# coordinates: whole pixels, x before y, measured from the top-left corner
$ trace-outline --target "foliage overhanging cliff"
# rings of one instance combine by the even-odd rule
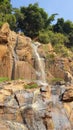
[[[11,1],[9,0],[1,0],[0,3],[0,27],[2,26],[4,22],[8,22],[10,26],[11,29],[17,32],[20,31],[24,33],[25,35],[30,37],[34,39],[36,39],[43,43],[47,43],[51,42],[54,45],[58,43],[59,44],[64,44],[66,46],[71,48],[72,51],[73,49],[73,22],[69,20],[65,21],[64,18],[58,18],[56,24],[52,24],[52,23],[55,19],[55,15],[56,16],[58,12],[55,14],[50,15],[52,16],[48,16],[48,15],[42,7],[41,9],[37,3],[33,4],[29,4],[29,6],[27,7],[24,6],[19,8],[13,8],[11,4]]]

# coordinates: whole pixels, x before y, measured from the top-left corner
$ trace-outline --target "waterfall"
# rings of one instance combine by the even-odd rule
[[[37,65],[36,73],[37,77],[38,83],[44,86],[47,86],[48,85],[46,81],[46,77],[44,63],[43,58],[41,58],[38,52],[38,48],[40,45],[40,43],[36,42],[32,44],[34,54],[36,63]]]
[[[71,130],[71,126],[69,120],[67,116],[63,105],[59,100],[59,93],[57,92],[58,88],[61,93],[62,87],[61,89],[59,85],[57,89],[57,86],[53,86],[51,89],[51,96],[49,100],[49,103],[51,99],[52,105],[51,110],[51,114],[54,125],[54,130]],[[41,45],[37,42],[33,44],[32,45],[33,49],[35,58],[35,60],[37,64],[36,63],[37,69],[36,68],[37,71],[36,72],[38,81],[40,85],[41,84],[43,86],[47,86],[48,85],[46,81],[45,67],[44,66],[42,59],[39,54],[38,51],[38,47]],[[38,105],[35,106],[35,103],[33,106],[35,107]],[[35,99],[36,94],[34,97]]]

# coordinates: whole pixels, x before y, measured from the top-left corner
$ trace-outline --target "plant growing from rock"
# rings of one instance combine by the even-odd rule
[[[35,83],[31,83],[24,86],[25,89],[29,89],[38,88],[38,85]]]

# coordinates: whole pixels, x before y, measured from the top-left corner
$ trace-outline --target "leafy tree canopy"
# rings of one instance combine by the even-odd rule
[[[18,13],[18,16],[16,11],[15,14],[17,22],[17,26],[20,30],[24,32],[24,34],[33,38],[37,36],[38,36],[40,30],[47,28],[50,24],[52,20],[53,22],[55,15],[55,14],[50,17],[48,17],[48,14],[43,10],[45,9],[39,8],[39,7],[37,3],[33,4],[34,5],[31,4],[27,7],[21,7]]]
[[[44,10],[44,9],[39,7],[38,3],[33,4],[29,4],[28,7],[22,6],[24,7],[17,8],[13,8],[11,4],[11,0],[0,0],[0,27],[2,26],[4,22],[8,22],[10,26],[11,29],[15,31],[20,31],[24,33],[26,35],[34,39],[35,38],[36,38],[41,42],[46,43],[50,42],[54,45],[59,43],[62,44],[66,45],[68,47],[72,47],[73,45],[73,22],[69,20],[65,21],[64,18],[58,18],[56,24],[54,25],[51,23],[54,21],[55,17],[57,14],[57,13],[50,15],[52,16],[48,16],[48,15]]]
[[[12,4],[11,6],[10,0],[0,0],[0,13],[2,13],[6,14],[11,13],[12,9]]]
[[[10,24],[10,28],[13,29],[14,29],[16,21],[16,19],[14,15],[12,13],[12,6],[10,2],[12,1],[9,0],[0,0],[0,28],[2,26],[4,22],[8,22]]]

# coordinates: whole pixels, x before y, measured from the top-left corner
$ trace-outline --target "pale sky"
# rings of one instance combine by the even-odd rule
[[[39,6],[39,7],[44,8],[44,9],[48,14],[49,15],[50,15],[54,13],[58,13],[59,15],[56,17],[61,18],[62,17],[66,20],[71,20],[73,23],[73,0],[11,0],[11,2],[13,6],[14,7],[27,6],[32,3],[32,4],[38,2]]]

